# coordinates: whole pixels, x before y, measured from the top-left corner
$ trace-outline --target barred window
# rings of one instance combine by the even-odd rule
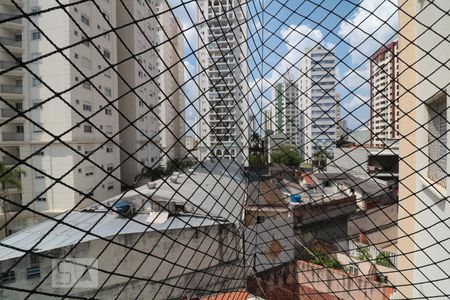
[[[447,147],[447,109],[446,96],[444,95],[436,100],[428,104],[428,117],[429,115],[428,124],[428,158],[429,162],[428,171],[428,177],[442,186],[446,187],[447,159],[448,148]]]

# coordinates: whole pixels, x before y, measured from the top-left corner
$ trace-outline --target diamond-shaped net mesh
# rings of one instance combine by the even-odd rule
[[[446,0],[271,1],[203,0],[0,0],[0,299],[381,299],[447,299],[450,294],[450,243],[448,191],[448,107],[450,75],[450,2]]]

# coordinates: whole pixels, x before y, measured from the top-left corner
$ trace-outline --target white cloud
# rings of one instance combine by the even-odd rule
[[[277,70],[283,74],[287,71],[293,66],[299,67],[300,61],[304,54],[305,48],[312,48],[319,43],[323,42],[323,36],[322,32],[318,29],[313,29],[306,25],[291,25],[288,27],[282,28],[280,31],[281,37],[285,44],[288,50],[288,52],[281,60],[277,69]],[[299,72],[294,68],[291,72],[295,75]],[[332,44],[327,44],[328,47]]]
[[[185,100],[185,104],[186,108],[185,113],[185,120],[187,124],[191,127],[195,127],[195,123],[197,116],[198,98],[197,100],[198,94],[198,89],[197,85],[195,81],[195,75],[196,73],[195,66],[185,59],[183,62],[184,66],[184,77],[186,83],[183,88],[186,95]],[[195,128],[188,128],[188,130],[195,130]]]
[[[194,26],[196,21],[196,17],[197,5],[195,1],[191,1],[186,3],[180,0],[169,0],[169,3],[172,8],[174,8],[173,12],[179,21],[181,25],[183,32],[185,43],[185,50],[191,52],[189,45],[194,51],[196,48],[196,38],[197,34],[196,29]]]
[[[359,64],[368,58],[373,53],[383,45],[392,39],[398,27],[398,18],[397,13],[398,5],[397,0],[362,0],[355,12],[351,17],[341,22],[338,33],[350,46],[351,57],[354,64]]]
[[[362,68],[354,69],[349,69],[345,71],[342,77],[338,76],[337,77],[341,85],[345,87],[344,90],[346,92],[350,91],[358,93],[368,93],[370,85],[369,78],[370,80],[370,71],[368,63],[365,63]]]
[[[370,105],[369,100],[370,100],[368,96],[364,95],[357,95],[359,94],[355,95],[349,100],[345,101],[344,100],[342,104],[343,106],[346,110],[351,112],[356,109],[356,110],[359,109],[367,107]]]

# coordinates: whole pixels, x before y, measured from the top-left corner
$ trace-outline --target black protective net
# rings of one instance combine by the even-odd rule
[[[205,0],[0,0],[0,299],[354,299],[447,299],[450,294],[450,243],[448,189],[448,119],[450,71],[450,4],[448,0],[269,1]]]

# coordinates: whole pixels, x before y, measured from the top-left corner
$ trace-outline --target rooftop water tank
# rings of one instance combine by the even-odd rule
[[[291,198],[291,203],[301,203],[301,195],[295,194],[296,195],[292,195]]]
[[[114,209],[117,213],[122,214],[126,214],[130,212],[131,210],[131,204],[127,201],[124,200],[120,200],[114,205]]]

